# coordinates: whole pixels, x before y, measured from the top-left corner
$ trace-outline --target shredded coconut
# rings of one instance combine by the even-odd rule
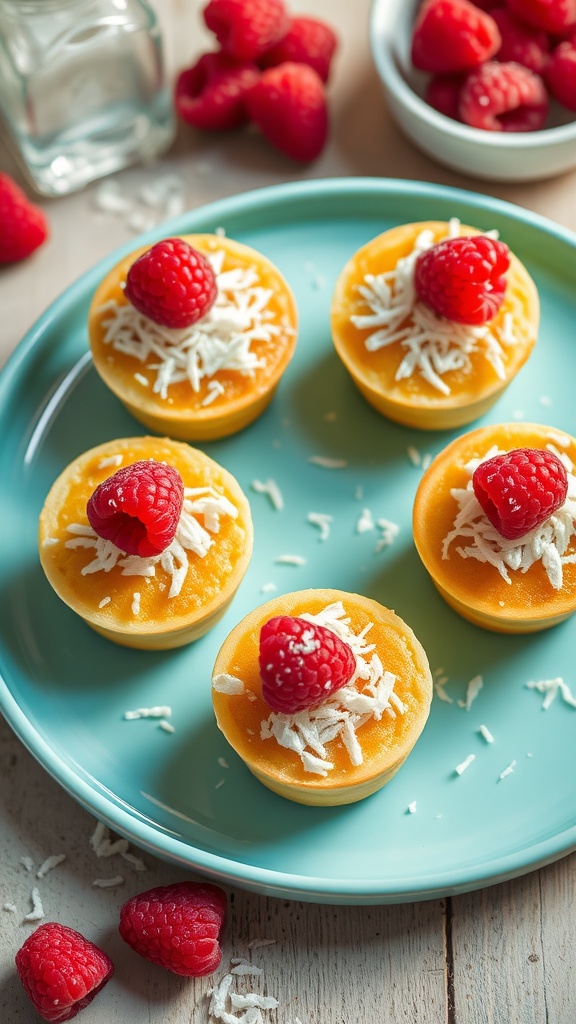
[[[297,566],[304,566],[306,563],[306,559],[302,556],[294,554],[284,554],[276,557],[274,561],[278,564],[283,564]]]
[[[109,858],[116,855],[120,855],[123,859],[132,865],[136,871],[140,872],[148,870],[146,864],[137,856],[130,852],[128,840],[119,838],[115,840],[110,839],[110,831],[102,822],[98,822],[89,843],[98,858]]]
[[[45,917],[45,913],[39,891],[37,887],[33,887],[31,891],[30,898],[32,906],[32,910],[24,917],[24,921],[29,922],[35,922]]]
[[[408,446],[407,451],[408,457],[412,464],[416,467],[420,467],[422,462],[422,458],[420,452],[413,446]]]
[[[360,534],[373,530],[375,526],[372,514],[369,508],[364,508],[356,524],[356,532]]]
[[[483,686],[483,677],[480,675],[476,675],[467,683],[466,697],[464,701],[460,700],[458,701],[458,705],[468,711],[481,690]]]
[[[194,393],[199,393],[202,380],[213,378],[220,370],[232,370],[251,377],[265,364],[265,359],[256,356],[250,347],[255,340],[271,343],[287,328],[273,322],[274,314],[268,307],[274,291],[259,286],[259,277],[255,269],[238,267],[223,271],[225,252],[221,250],[205,255],[216,276],[217,298],[211,309],[190,328],[172,329],[155,323],[128,303],[119,304],[112,300],[102,305],[104,334],[103,341],[118,351],[136,359],[156,373],[152,391],[165,400],[171,385],[188,381]],[[203,404],[217,400],[225,390],[220,383],[209,391]]]
[[[434,687],[437,697],[443,702],[452,704],[455,700],[446,693],[445,686],[449,679],[449,677],[440,675],[437,679],[434,680]]]
[[[280,488],[274,479],[270,478],[264,482],[257,479],[253,480],[251,486],[254,491],[261,494],[266,494],[269,498],[274,509],[281,511],[284,507],[283,497]]]
[[[317,455],[313,455],[308,458],[309,463],[328,469],[340,469],[345,468],[348,464],[346,460]]]
[[[417,803],[415,800],[408,804],[407,811],[410,815],[416,813],[417,807]]]
[[[103,539],[87,524],[73,523],[66,528],[73,537],[65,542],[65,546],[72,549],[85,548],[94,552],[94,558],[81,569],[82,576],[100,571],[109,572],[119,565],[124,576],[139,576],[149,579],[156,576],[156,566],[161,567],[171,579],[168,599],[180,595],[189,566],[188,552],[203,559],[215,542],[213,536],[219,532],[221,517],[226,516],[235,519],[239,513],[236,507],[223,495],[219,494],[210,487],[198,488],[185,488],[183,506],[174,540],[161,554],[149,557],[125,554],[111,541]],[[133,614],[138,615],[140,607],[140,595],[135,592],[132,607]],[[199,521],[202,517],[204,525]]]
[[[387,547],[393,544],[400,530],[399,525],[387,519],[381,518],[376,520],[376,525],[382,535],[377,543],[375,550],[378,552]]]
[[[66,859],[66,854],[59,854],[57,855],[53,855],[46,858],[36,873],[36,877],[41,880],[49,871],[56,867]]]
[[[321,541],[326,541],[330,534],[330,527],[333,520],[333,516],[325,513],[309,512],[307,516],[307,522],[319,528]]]
[[[494,742],[494,738],[492,734],[488,728],[483,724],[481,724],[478,731],[486,742],[490,744]]]
[[[513,772],[518,761],[514,760],[499,774],[499,780],[502,780]]]
[[[124,884],[124,878],[120,874],[109,878],[97,878],[92,881],[92,886],[98,888],[113,888]]]
[[[20,857],[20,862],[25,869],[29,872],[33,870],[34,866],[34,862],[31,857],[27,856]]]
[[[17,913],[17,908],[15,904],[11,902],[6,902],[5,904],[4,902],[2,909],[7,912],[13,913]]]
[[[569,687],[561,677],[557,677],[552,679],[536,681],[531,681],[526,683],[526,687],[534,690],[545,695],[542,704],[542,710],[547,710],[560,692],[563,701],[572,707],[576,708],[576,697],[574,697]]]
[[[417,297],[414,284],[415,265],[419,255],[437,242],[432,231],[425,230],[416,238],[413,250],[399,261],[394,269],[379,275],[368,274],[357,290],[369,309],[368,313],[352,316],[351,321],[359,330],[369,330],[364,342],[367,350],[373,352],[398,342],[405,353],[395,373],[396,382],[408,378],[417,372],[433,387],[444,395],[450,394],[451,389],[443,378],[450,371],[471,372],[472,367],[471,354],[478,352],[490,363],[496,375],[502,380],[506,380],[505,349],[517,343],[512,315],[505,312],[501,324],[492,323],[475,326],[456,323],[438,315]],[[461,223],[454,217],[449,224],[448,238],[459,237]]]
[[[126,711],[124,714],[124,720],[135,720],[145,718],[158,718],[162,719],[171,717],[171,708],[168,706],[155,706],[146,708],[145,707]]]
[[[406,708],[394,692],[396,677],[384,668],[373,644],[368,644],[365,638],[373,624],[368,624],[358,636],[352,632],[343,604],[339,601],[328,606],[316,615],[302,613],[301,618],[329,629],[351,647],[356,661],[355,671],[349,683],[330,696],[317,707],[304,710],[292,715],[272,712],[261,724],[261,740],[274,739],[279,745],[295,752],[299,757],[305,771],[325,777],[334,766],[328,758],[327,744],[338,738],[346,748],[351,765],[357,766],[363,763],[362,749],[356,734],[369,719],[380,720],[385,713],[392,717],[405,712]],[[361,680],[361,688],[354,684]]]
[[[225,673],[219,673],[212,678],[212,686],[215,691],[231,695],[237,695],[244,692],[244,684],[242,680],[232,675]]]
[[[457,503],[458,508],[453,527],[443,541],[442,559],[450,559],[449,547],[459,539],[469,542],[467,546],[458,546],[454,549],[462,558],[474,558],[479,561],[493,565],[508,585],[512,584],[509,570],[525,573],[535,562],[540,561],[554,590],[561,589],[563,582],[563,565],[576,563],[576,553],[567,553],[576,530],[576,478],[572,473],[573,466],[565,453],[555,452],[566,466],[568,478],[568,491],[565,503],[543,523],[517,540],[508,540],[501,536],[485,515],[473,491],[472,480],[473,473],[480,463],[502,453],[495,446],[481,459],[473,459],[464,466],[470,478],[465,488],[453,488],[450,493]]]
[[[277,591],[277,586],[273,582],[269,582],[262,585],[261,590],[262,593],[268,593]]]
[[[457,775],[462,775],[464,772],[475,759],[475,755],[470,753],[463,762],[456,766],[454,770]]]
[[[171,723],[164,719],[161,719],[158,724],[160,729],[168,733],[172,734],[175,732],[175,728]]]

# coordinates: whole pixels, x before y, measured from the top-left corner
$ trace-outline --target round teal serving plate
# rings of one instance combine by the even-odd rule
[[[460,619],[439,597],[415,553],[410,525],[413,498],[426,460],[453,439],[454,432],[426,433],[401,427],[379,416],[360,396],[333,351],[328,322],[332,290],[341,268],[357,248],[382,231],[403,222],[453,217],[485,230],[495,228],[534,275],[543,305],[540,338],[527,365],[482,423],[526,418],[575,433],[574,352],[576,237],[530,212],[483,196],[419,183],[365,179],[337,179],[285,185],[237,196],[188,213],[137,240],[146,243],[179,232],[226,230],[227,234],[262,251],[279,266],[295,292],[302,324],[297,349],[273,402],[261,419],[237,436],[201,446],[234,474],[250,497],[255,525],[255,550],[247,576],[225,618],[203,639],[179,651],[145,653],[118,647],[95,634],[58,599],[43,576],[37,553],[37,519],[48,489],[63,467],[82,451],[112,438],[145,433],[94,372],[88,351],[86,317],[91,295],[105,272],[136,242],[95,267],[57,300],[24,339],[0,377],[0,565],[0,702],[9,724],[42,765],[81,804],[117,832],[147,851],[219,881],[269,895],[329,903],[376,904],[418,900],[465,891],[520,875],[576,849],[576,709],[558,695],[545,712],[542,694],[526,684],[561,677],[576,695],[576,618],[544,633],[521,637],[490,634]],[[271,596],[271,584],[280,593],[313,586],[361,592],[396,610],[410,624],[425,647],[446,699],[435,696],[426,728],[403,768],[383,790],[359,803],[329,810],[299,806],[271,793],[253,778],[216,729],[211,703],[211,669],[222,640],[241,617]],[[174,733],[167,733],[154,719],[125,720],[127,709],[169,705]],[[364,510],[400,526],[394,543],[381,547],[382,529],[357,531]],[[251,483],[274,478],[285,500],[280,512]],[[306,518],[310,512],[332,516],[328,538]],[[466,709],[467,684],[479,673],[484,686]],[[301,556],[304,565],[277,562],[285,554]],[[454,770],[473,753],[474,759],[461,775]],[[337,460],[330,469],[316,459]],[[487,743],[481,725],[494,737]]]

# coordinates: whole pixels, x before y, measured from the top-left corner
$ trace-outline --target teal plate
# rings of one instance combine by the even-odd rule
[[[83,807],[143,849],[220,881],[270,895],[328,903],[379,904],[423,899],[466,891],[517,876],[576,849],[576,710],[558,697],[545,713],[541,695],[525,684],[559,676],[575,687],[576,619],[538,635],[523,637],[492,635],[461,620],[439,597],[414,551],[410,525],[412,501],[422,471],[412,459],[439,452],[455,434],[412,431],[380,418],[362,399],[333,352],[329,327],[330,296],[339,271],[356,249],[381,231],[403,222],[456,216],[485,230],[495,228],[531,270],[543,300],[541,336],[529,363],[483,423],[526,417],[574,433],[574,350],[576,237],[532,213],[486,197],[419,183],[365,179],[339,179],[286,185],[231,198],[189,213],[143,237],[146,243],[175,232],[226,230],[227,234],[261,250],[280,267],[295,291],[302,322],[297,352],[269,409],[258,422],[235,437],[205,445],[209,454],[232,471],[251,498],[256,536],[253,562],[232,606],[212,632],[190,647],[167,653],[138,652],[115,646],[91,631],[57,598],[43,577],[36,550],[37,517],[52,480],[75,455],[103,441],[144,432],[94,373],[87,350],[86,317],[90,297],[102,276],[134,243],[94,268],[58,299],[24,339],[0,379],[1,493],[0,579],[1,707],[16,733],[45,768]],[[384,790],[357,804],[331,809],[306,808],[286,801],[261,787],[218,733],[212,713],[209,684],[214,657],[228,631],[245,613],[268,598],[263,588],[272,582],[280,592],[319,586],[359,591],[391,607],[410,623],[427,651],[433,670],[443,669],[450,704],[435,697],[426,730],[402,769]],[[401,526],[394,544],[377,551],[378,531],[357,532],[357,522],[364,508]],[[169,704],[175,733],[167,734],[154,720],[125,721],[126,709]],[[274,478],[285,496],[283,512],[250,488],[252,480]],[[334,516],[328,540],[306,518],[310,511]],[[468,711],[463,706],[468,681],[480,673],[485,684]],[[326,469],[309,459],[315,455],[346,461],[344,469]],[[305,557],[305,566],[278,564],[275,558],[287,552]],[[470,753],[476,757],[463,775],[454,770]],[[495,737],[489,745],[478,731],[483,724]]]

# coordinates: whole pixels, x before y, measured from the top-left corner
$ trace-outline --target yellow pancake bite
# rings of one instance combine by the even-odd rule
[[[87,329],[95,368],[107,385],[141,423],[153,431],[183,440],[211,440],[237,432],[257,418],[266,408],[293,354],[297,337],[297,308],[288,284],[270,260],[250,247],[219,235],[198,234],[165,240],[152,247],[141,247],[118,263],[105,277],[91,301]],[[171,313],[179,311],[180,294],[189,284],[200,292],[203,301],[198,308],[198,317],[162,317],[155,292],[175,290],[177,294],[160,295]],[[178,253],[179,264],[174,271],[170,252],[156,256],[159,247],[182,249],[182,241],[199,254],[202,267],[182,268],[185,258]],[[148,269],[149,277],[143,276],[141,259],[151,260],[152,248],[157,265]],[[199,275],[212,276],[211,286],[205,289]],[[127,285],[131,275],[141,278],[132,289]],[[146,287],[152,295],[152,302],[146,302]]]
[[[544,629],[566,620],[576,609],[576,439],[551,427],[529,423],[504,423],[474,430],[454,440],[433,461],[420,482],[413,509],[413,530],[416,547],[441,596],[461,615],[477,625],[497,632],[528,633]]]
[[[476,229],[464,226],[454,219],[449,222],[417,222],[396,227],[374,238],[355,253],[344,268],[336,284],[331,311],[332,336],[337,353],[364,397],[383,415],[402,424],[421,429],[448,429],[472,422],[486,412],[507,387],[529,357],[536,340],[539,322],[539,301],[536,287],[523,264],[509,252],[509,267],[499,278],[503,289],[499,302],[494,301],[496,290],[490,282],[485,285],[486,305],[480,305],[472,322],[457,322],[422,300],[414,285],[418,259],[442,241],[480,234]],[[452,305],[444,300],[451,294],[444,267],[430,292],[439,310],[449,310]],[[462,266],[460,255],[455,264]]]
[[[274,599],[251,612],[229,634],[217,656],[212,677],[213,707],[220,730],[257,779],[274,792],[297,803],[324,806],[352,803],[371,795],[389,782],[413,748],[427,721],[432,694],[432,679],[425,652],[409,626],[392,611],[365,596],[329,589],[314,589],[291,593]]]
[[[119,644],[140,649],[167,649],[190,643],[206,633],[221,618],[233,598],[247,570],[252,551],[253,531],[248,501],[233,475],[203,453],[183,443],[154,437],[137,437],[111,441],[89,450],[71,462],[54,483],[46,499],[39,521],[39,553],[44,572],[59,597],[97,632]]]

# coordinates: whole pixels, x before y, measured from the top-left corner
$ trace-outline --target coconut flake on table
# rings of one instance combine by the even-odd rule
[[[348,464],[346,460],[339,458],[335,458],[318,455],[313,455],[308,457],[308,462],[310,463],[326,469],[344,469]]]
[[[375,525],[372,513],[370,509],[364,508],[356,524],[356,532],[360,534],[374,529]]]
[[[573,474],[573,464],[566,454],[556,450],[550,443],[548,447],[560,458],[566,468],[568,479],[568,491],[566,500],[562,506],[542,524],[516,540],[508,540],[501,535],[487,518],[474,493],[472,479],[475,469],[485,460],[504,453],[494,445],[482,459],[472,459],[464,467],[470,476],[466,488],[452,488],[450,492],[458,506],[453,526],[443,541],[442,558],[446,560],[450,558],[450,546],[459,539],[469,542],[465,546],[459,545],[455,549],[462,558],[474,558],[479,561],[493,565],[508,585],[513,585],[509,570],[525,573],[535,562],[541,561],[553,590],[560,590],[563,584],[563,565],[576,563],[576,553],[566,554],[576,530],[576,478]]]
[[[443,377],[451,371],[472,372],[471,354],[478,352],[490,363],[496,375],[502,380],[506,379],[505,350],[517,344],[512,314],[505,312],[501,324],[489,323],[476,326],[457,323],[437,314],[417,297],[414,282],[415,266],[419,255],[438,243],[432,231],[426,229],[417,236],[412,251],[398,261],[395,268],[380,275],[367,274],[357,290],[371,312],[352,316],[351,321],[359,330],[370,330],[364,341],[367,351],[373,352],[397,342],[406,351],[395,373],[396,382],[411,377],[417,372],[435,389],[446,396],[452,391]],[[446,238],[460,237],[460,221],[452,217]]]
[[[315,615],[304,612],[299,616],[307,621],[329,629],[351,648],[355,658],[355,670],[349,682],[316,707],[290,714],[272,712],[261,724],[261,740],[273,739],[281,746],[294,752],[299,756],[305,771],[325,777],[334,767],[328,756],[327,744],[337,739],[345,746],[351,764],[356,767],[363,763],[361,744],[361,727],[370,720],[379,721],[385,713],[394,718],[407,710],[394,691],[396,676],[384,668],[373,644],[366,643],[366,636],[374,624],[370,623],[357,635],[353,633],[342,602],[338,600]],[[360,687],[355,686],[358,680],[362,683]]]
[[[454,770],[457,775],[462,775],[467,769],[474,760],[476,755],[471,754],[466,757],[464,761],[457,765]]]
[[[160,566],[171,579],[168,599],[179,596],[188,571],[189,563],[188,552],[203,559],[215,542],[214,535],[219,533],[221,517],[237,518],[238,510],[224,495],[219,494],[210,487],[184,488],[184,501],[175,536],[170,545],[159,555],[144,557],[136,555],[127,555],[111,541],[100,538],[88,524],[75,523],[68,525],[67,532],[73,536],[65,542],[65,547],[73,549],[84,548],[94,551],[94,558],[81,569],[82,576],[101,571],[108,572],[118,565],[122,570],[122,576],[139,576],[149,579],[156,576],[156,567]],[[138,615],[140,608],[140,600],[135,591],[132,608],[133,614]],[[199,520],[203,517],[204,525]]]
[[[272,505],[275,510],[280,511],[284,508],[284,503],[282,493],[274,478],[270,478],[265,481],[254,479],[251,484],[252,489],[257,493],[263,494],[268,496]]]
[[[518,761],[514,760],[499,774],[499,782],[505,778],[513,772],[515,767]]]
[[[492,734],[488,728],[483,724],[481,724],[478,730],[480,734],[486,742],[490,744],[494,742],[494,738]]]
[[[52,870],[65,860],[66,860],[66,854],[62,854],[52,855],[46,858],[36,873],[36,877],[40,879],[44,878],[47,873]]]
[[[484,685],[482,675],[476,675],[468,682],[467,687],[465,700],[458,700],[458,705],[468,711]]]
[[[329,538],[330,532],[330,527],[333,520],[333,516],[325,513],[311,512],[307,516],[307,520],[310,524],[319,528],[320,532],[320,540],[325,541]]]
[[[538,692],[544,694],[544,699],[542,703],[542,710],[548,710],[548,709],[559,693],[565,703],[572,707],[576,708],[576,700],[569,687],[561,677],[556,677],[551,679],[535,681],[530,681],[525,684],[527,688]]]
[[[172,712],[170,706],[153,706],[151,707],[144,707],[132,710],[125,711],[123,716],[125,720],[134,720],[146,718],[158,718],[162,719],[169,718]]]
[[[376,545],[375,551],[378,552],[384,548],[393,544],[400,530],[399,525],[387,519],[381,518],[376,520],[376,525],[382,535]]]
[[[130,303],[120,303],[110,300],[102,305],[103,343],[124,354],[134,358],[156,373],[152,391],[165,401],[171,385],[187,381],[195,394],[199,392],[203,380],[213,378],[219,371],[232,370],[252,378],[265,364],[265,360],[254,353],[250,345],[257,340],[272,344],[280,334],[293,329],[273,322],[275,314],[268,307],[274,291],[260,286],[257,272],[252,268],[236,267],[226,271],[222,269],[225,257],[224,250],[205,254],[216,276],[217,297],[212,307],[203,317],[190,327],[174,329],[157,324],[140,312]],[[221,381],[207,393],[205,401],[214,402],[226,391]]]
[[[37,887],[33,887],[30,896],[32,907],[31,911],[24,917],[24,922],[35,922],[45,918],[45,913],[39,891]]]
[[[277,556],[274,560],[276,564],[282,564],[300,567],[307,564],[307,560],[302,556],[295,554],[287,553]]]

